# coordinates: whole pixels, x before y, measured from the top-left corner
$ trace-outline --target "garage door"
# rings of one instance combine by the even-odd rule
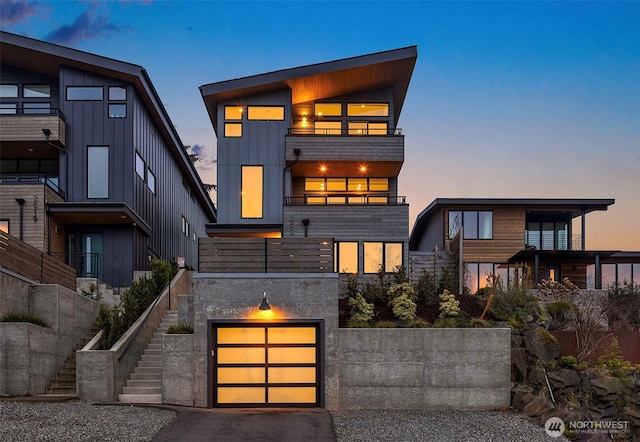
[[[214,407],[321,407],[321,388],[322,384],[321,367],[321,322],[306,322],[288,321],[279,323],[250,322],[232,323],[212,323],[212,350],[211,355],[212,403]]]

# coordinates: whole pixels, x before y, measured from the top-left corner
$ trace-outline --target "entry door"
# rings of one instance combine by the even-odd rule
[[[103,237],[101,233],[93,233],[91,234],[82,234],[81,238],[82,244],[82,255],[83,259],[82,264],[82,269],[81,273],[83,277],[102,278],[102,267],[103,245]]]
[[[554,281],[558,282],[561,281],[560,268],[560,266],[556,264],[547,264],[546,269],[546,279],[549,281]]]
[[[309,323],[292,322],[270,323],[241,322],[243,323],[212,323],[211,377],[212,381],[212,406],[218,407],[321,407],[321,388],[323,384],[321,374],[321,322]]]

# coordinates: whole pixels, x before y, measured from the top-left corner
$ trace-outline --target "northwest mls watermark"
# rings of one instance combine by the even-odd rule
[[[551,417],[545,423],[545,432],[551,437],[556,438],[564,434],[565,430],[569,433],[580,434],[594,434],[599,433],[610,434],[627,433],[629,430],[629,421],[590,420],[578,421],[569,421],[566,424],[561,418],[555,417]]]

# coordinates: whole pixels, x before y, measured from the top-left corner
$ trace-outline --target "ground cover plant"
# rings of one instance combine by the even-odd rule
[[[0,322],[23,322],[30,323],[41,326],[46,327],[51,327],[44,319],[39,316],[24,312],[18,311],[12,311],[6,313],[0,317]]]

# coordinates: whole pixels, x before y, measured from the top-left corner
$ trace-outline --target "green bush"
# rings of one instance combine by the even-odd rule
[[[410,321],[405,324],[407,328],[429,328],[431,325],[426,321],[422,319],[418,318],[417,319]]]
[[[629,380],[629,377],[634,368],[633,364],[626,360],[622,357],[618,341],[614,336],[609,346],[607,353],[599,358],[597,367],[605,371],[610,375],[624,381]]]
[[[393,321],[379,321],[375,322],[373,327],[376,328],[395,328],[397,327],[397,323]]]
[[[439,317],[441,318],[454,317],[458,316],[460,312],[459,301],[455,299],[455,296],[446,289],[439,295],[440,301],[439,310],[440,312]]]
[[[23,322],[30,323],[41,326],[46,327],[51,327],[44,319],[39,316],[24,312],[18,311],[11,311],[6,313],[0,317],[0,322]]]
[[[411,300],[407,294],[402,294],[395,297],[390,300],[389,303],[392,307],[393,313],[397,319],[403,322],[407,322],[412,321],[416,319],[416,304]]]
[[[193,325],[186,323],[178,323],[180,324],[170,326],[167,331],[167,334],[193,334],[194,330]]]
[[[451,317],[448,317],[444,318],[440,318],[433,323],[432,327],[435,328],[456,328],[458,327],[458,323],[455,318]]]
[[[476,318],[472,318],[469,322],[469,327],[474,328],[489,328],[491,327],[491,323],[487,320]]]
[[[374,312],[374,307],[372,303],[368,303],[365,299],[362,294],[358,293],[355,297],[349,299],[348,303],[351,308],[351,314],[350,312],[351,321],[360,322],[369,322],[373,318]]]
[[[515,275],[506,286],[500,281],[494,286],[494,296],[489,311],[496,320],[507,321],[514,317],[519,323],[526,324],[528,316],[538,317],[538,302],[536,297],[531,294],[527,283],[524,279]]]
[[[567,356],[561,356],[559,361],[561,366],[565,368],[572,369],[576,368],[577,363],[578,363],[576,358],[575,357],[570,355],[565,355]]]
[[[416,283],[415,289],[418,301],[424,303],[428,303],[437,297],[437,286],[435,277],[432,273],[427,271],[423,269]]]
[[[98,323],[103,331],[101,344],[103,349],[110,349],[161,293],[177,272],[177,269],[173,268],[166,262],[159,260],[155,260],[151,262],[152,276],[143,276],[132,283],[131,287],[125,290],[122,296],[122,307],[111,309],[103,305],[98,317]]]

